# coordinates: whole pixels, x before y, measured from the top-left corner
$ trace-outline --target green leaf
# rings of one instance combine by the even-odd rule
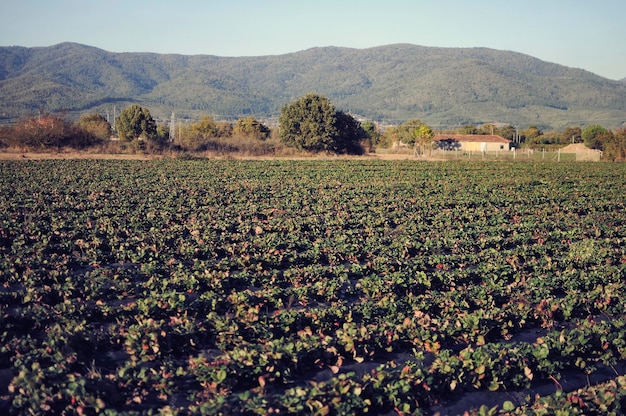
[[[516,409],[516,407],[514,403],[510,401],[506,401],[503,403],[502,410],[509,412],[510,412]]]

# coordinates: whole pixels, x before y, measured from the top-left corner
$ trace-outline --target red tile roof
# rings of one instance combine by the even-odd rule
[[[497,135],[472,135],[450,134],[439,134],[434,136],[433,141],[447,140],[451,139],[460,142],[479,142],[502,143],[511,143],[511,140],[502,137]]]

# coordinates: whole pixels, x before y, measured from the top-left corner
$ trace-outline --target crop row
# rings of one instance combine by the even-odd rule
[[[2,208],[0,215],[0,370],[11,374],[4,405],[12,414],[81,413],[268,414],[420,413],[449,402],[464,392],[516,391],[559,379],[564,372],[594,373],[598,368],[618,369],[626,357],[625,300],[626,254],[625,167],[611,164],[522,164],[462,162],[436,164],[364,161],[301,162],[175,161],[48,161],[44,162],[5,162],[0,165]],[[618,408],[620,399],[606,404]]]

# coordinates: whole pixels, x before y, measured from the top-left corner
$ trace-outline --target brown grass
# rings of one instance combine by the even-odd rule
[[[236,153],[226,154],[217,154],[210,152],[187,153],[173,152],[166,152],[159,154],[141,154],[103,153],[84,151],[69,150],[58,152],[38,152],[8,151],[0,152],[0,160],[45,160],[62,159],[66,160],[77,159],[112,160],[152,160],[189,158],[202,158],[220,160],[226,159],[243,160],[405,160],[428,161],[437,161],[442,159],[418,157],[412,155],[387,153],[387,154],[370,153],[358,156],[350,155],[312,154],[268,155],[249,155]]]
[[[199,151],[171,150],[161,150],[155,149],[141,150],[123,143],[111,142],[107,144],[82,150],[69,148],[38,150],[23,148],[5,148],[0,150],[0,160],[28,160],[79,159],[118,160],[147,160],[196,158],[217,159],[254,160],[393,160],[440,160],[434,158],[414,156],[412,152],[396,152],[384,149],[379,153],[366,153],[360,156],[350,155],[339,155],[324,153],[309,153],[290,148],[272,140],[265,142],[246,140],[232,140],[227,144],[217,140],[210,148]]]

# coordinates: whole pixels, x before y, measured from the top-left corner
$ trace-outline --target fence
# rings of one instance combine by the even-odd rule
[[[528,149],[519,149],[488,151],[472,151],[456,149],[455,150],[433,149],[426,150],[424,154],[420,154],[411,148],[394,148],[390,149],[377,149],[375,153],[385,154],[412,155],[417,159],[423,158],[446,159],[457,159],[461,160],[465,159],[476,160],[509,160],[532,161],[600,161],[602,152],[590,149],[573,152],[561,152],[560,150],[552,151]]]
[[[518,160],[522,161],[526,160],[535,161],[564,161],[587,160],[592,159],[578,159],[576,154],[568,153],[563,153],[559,151],[536,151],[532,149],[519,149],[492,151],[484,151],[446,150],[437,149],[432,151],[431,155],[432,157],[448,159],[479,159]]]

